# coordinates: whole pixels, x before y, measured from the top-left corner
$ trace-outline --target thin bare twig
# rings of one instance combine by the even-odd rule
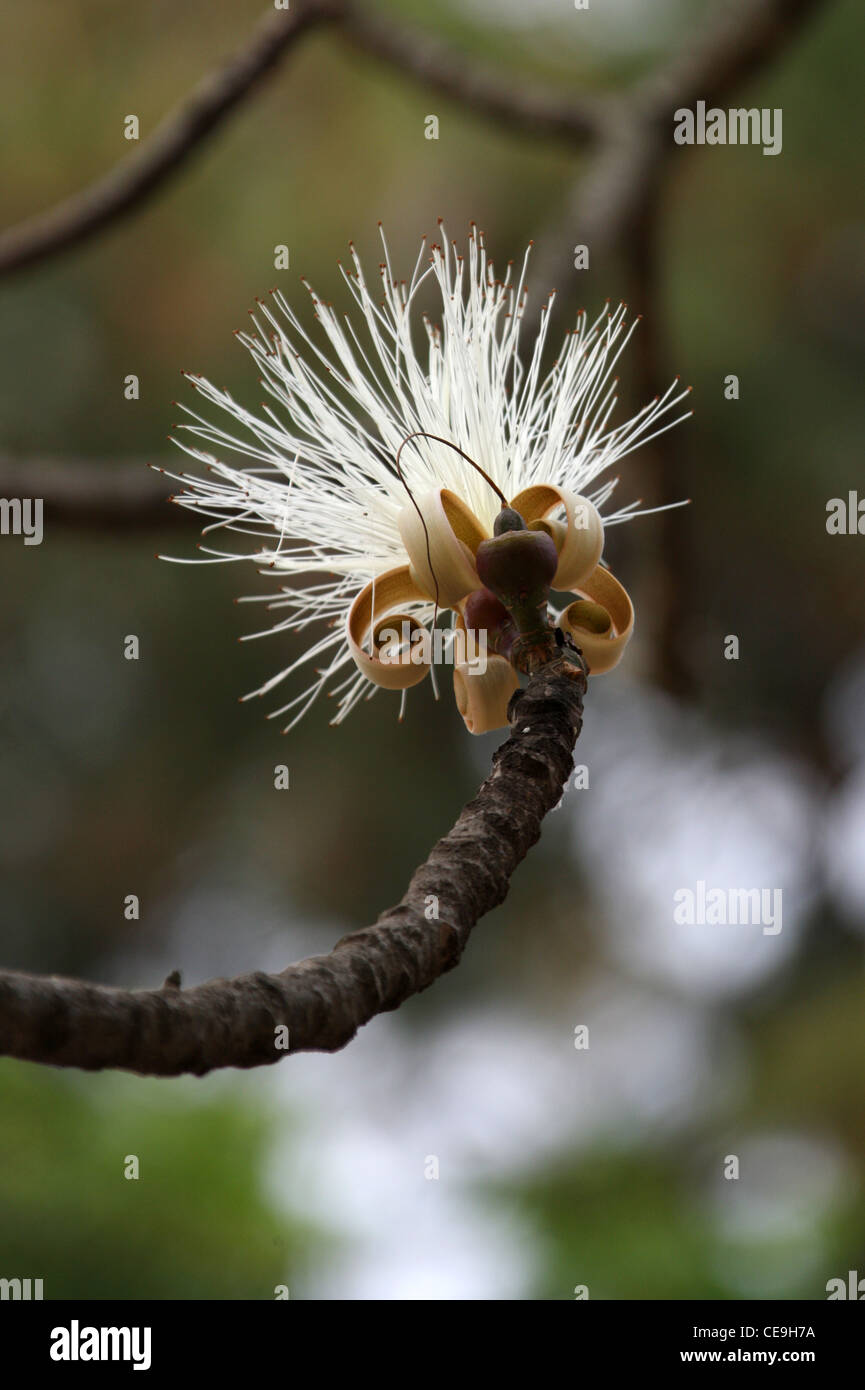
[[[491,773],[450,830],[415,873],[402,900],[370,926],[344,937],[328,955],[310,958],[274,976],[260,972],[182,990],[175,971],[159,990],[127,991],[61,978],[0,971],[0,1054],[52,1065],[94,1069],[115,1068],[151,1075],[203,1074],[224,1065],[245,1068],[274,1063],[287,1054],[279,1033],[287,1028],[288,1051],[336,1051],[348,1044],[361,1026],[425,989],[458,963],[475,923],[505,898],[513,872],[539,837],[543,818],[559,801],[573,764],[572,751],[581,726],[586,677],[576,658],[560,657],[545,666],[511,702],[511,735],[495,754]]]
[[[777,57],[794,38],[800,28],[813,14],[826,5],[827,0],[739,0],[732,5],[721,4],[711,13],[703,27],[687,45],[668,62],[646,76],[634,91],[637,101],[661,116],[672,115],[674,108],[690,106],[700,98],[709,104],[718,100],[760,70],[768,60]]]
[[[591,137],[598,127],[601,102],[550,98],[545,92],[522,89],[505,77],[482,71],[438,41],[337,0],[297,0],[291,11],[269,12],[255,30],[249,43],[222,69],[206,78],[179,109],[169,115],[135,153],[98,181],[48,211],[28,219],[0,234],[0,277],[74,247],[137,209],[183,166],[304,33],[321,24],[339,19],[352,42],[421,82],[506,125],[539,135],[561,135],[579,143]]]
[[[566,93],[554,94],[478,64],[475,59],[464,58],[437,37],[414,30],[356,6],[346,10],[340,29],[355,47],[392,66],[401,75],[415,81],[512,130],[543,137],[563,137],[577,147],[596,138],[601,133],[605,102],[604,96],[576,97]]]
[[[218,72],[207,77],[180,108],[168,116],[134,154],[95,183],[53,208],[0,234],[0,275],[9,274],[71,248],[139,208],[147,198],[163,186],[207,140],[258,83],[271,71],[300,37],[315,26],[335,18],[339,8],[327,0],[299,0],[291,11],[270,11],[255,30],[249,43]]]

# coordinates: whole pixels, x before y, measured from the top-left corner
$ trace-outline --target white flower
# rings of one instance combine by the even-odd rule
[[[517,278],[510,263],[503,279],[496,279],[481,236],[472,228],[465,257],[445,241],[422,248],[409,282],[394,278],[386,245],[375,299],[352,246],[352,269],[341,268],[359,314],[342,317],[309,290],[325,343],[309,335],[279,290],[252,315],[255,331],[237,335],[255,360],[270,402],[256,415],[201,377],[186,374],[196,391],[230,417],[224,429],[189,409],[179,446],[208,465],[208,476],[179,475],[184,488],[175,501],[211,520],[204,534],[224,529],[252,537],[256,543],[245,555],[202,547],[215,561],[253,560],[286,580],[278,597],[256,596],[285,615],[266,631],[278,634],[318,629],[304,652],[252,694],[264,695],[306,664],[315,671],[311,685],[269,717],[291,713],[290,729],[325,687],[339,700],[335,724],[380,684],[404,690],[430,669],[380,659],[377,643],[383,614],[402,616],[428,627],[442,608],[451,608],[451,624],[460,627],[466,595],[482,586],[475,565],[478,544],[490,535],[504,499],[532,526],[552,536],[560,557],[553,588],[576,592],[613,615],[595,638],[575,619],[573,629],[583,647],[609,641],[609,658],[587,653],[593,672],[613,665],[630,633],[630,602],[600,560],[604,527],[633,517],[637,503],[600,518],[617,480],[591,485],[618,460],[683,419],[675,410],[687,394],[676,382],[625,424],[609,425],[616,400],[615,366],[633,331],[623,305],[589,325],[583,310],[551,368],[543,363],[553,297],[541,308],[534,339],[520,355],[528,250]],[[469,727],[477,731],[504,723],[504,708],[518,678],[506,655],[492,656],[492,674],[479,679],[469,701],[463,672],[455,675],[457,701]],[[439,324],[418,312],[419,293],[432,281]]]

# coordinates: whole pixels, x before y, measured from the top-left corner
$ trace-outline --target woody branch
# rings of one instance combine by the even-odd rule
[[[505,899],[513,872],[540,835],[543,818],[559,801],[573,764],[572,751],[581,728],[585,673],[577,657],[556,657],[514,695],[509,712],[512,733],[494,755],[491,773],[449,831],[415,872],[403,898],[372,925],[342,938],[328,955],[309,958],[277,974],[254,973],[182,990],[175,974],[159,990],[122,990],[70,979],[0,971],[0,1055],[52,1065],[92,1070],[114,1068],[152,1075],[202,1074],[226,1066],[247,1068],[275,1063],[289,1052],[341,1050],[375,1015],[393,1010],[457,965],[477,920]]]

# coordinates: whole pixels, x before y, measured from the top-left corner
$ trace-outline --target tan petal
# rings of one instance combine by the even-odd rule
[[[397,660],[382,660],[376,650],[383,631],[388,627],[401,631],[401,624],[406,621],[414,631],[420,626],[417,619],[407,613],[395,610],[395,606],[411,600],[426,599],[427,595],[416,585],[407,565],[386,572],[364,588],[351,605],[347,625],[347,637],[352,656],[358,668],[369,680],[386,689],[406,689],[419,683],[429,672],[429,661],[412,661],[410,652],[404,652]]]
[[[612,629],[612,622],[611,615],[605,607],[589,599],[579,599],[570,604],[567,610],[569,624],[572,629],[578,629],[582,632],[605,637],[611,635]]]
[[[511,696],[520,684],[512,665],[505,657],[487,653],[485,671],[481,674],[473,663],[459,662],[454,665],[454,694],[458,709],[469,733],[480,734],[507,726],[507,707]]]
[[[582,650],[592,675],[605,673],[617,664],[632,633],[634,620],[633,606],[626,590],[609,570],[598,565],[592,575],[578,587],[583,597],[570,605],[560,617],[559,624],[573,639]]]
[[[469,592],[481,586],[474,564],[474,555],[480,542],[488,537],[474,513],[454,494],[443,487],[426,493],[417,498],[417,509],[410,502],[402,511],[398,519],[399,530],[409,558],[412,578],[430,599],[437,596],[441,607],[454,608]],[[418,509],[426,526],[425,532]]]
[[[552,536],[559,551],[559,565],[554,578],[552,588],[562,590],[575,590],[590,576],[597,565],[603,549],[603,527],[599,513],[588,499],[551,485],[539,484],[523,490],[511,501],[511,506],[520,513],[532,529],[542,529]],[[567,522],[547,521],[547,514],[561,505],[565,507]]]

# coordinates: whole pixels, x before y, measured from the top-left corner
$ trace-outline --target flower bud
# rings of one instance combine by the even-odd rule
[[[477,572],[483,583],[510,610],[527,605],[534,608],[546,603],[550,584],[558,566],[558,553],[551,537],[543,532],[524,530],[506,530],[479,545],[475,557]]]
[[[508,657],[516,634],[516,628],[509,612],[496,596],[488,589],[482,588],[474,591],[467,596],[462,607],[462,615],[466,629],[487,634],[487,645],[490,651]]]

